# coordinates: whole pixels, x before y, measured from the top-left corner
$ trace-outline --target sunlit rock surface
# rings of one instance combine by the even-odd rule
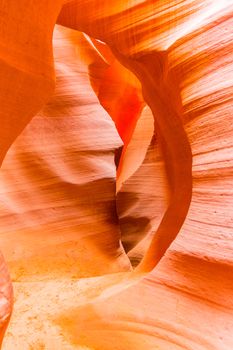
[[[115,195],[115,183],[116,169],[114,161],[114,153],[122,144],[111,119],[100,105],[89,84],[88,73],[72,46],[72,38],[69,31],[62,32],[57,29],[54,40],[54,49],[57,74],[57,86],[55,95],[49,103],[31,122],[13,145],[4,162],[1,173],[1,196],[2,200],[1,217],[1,242],[3,251],[11,269],[13,280],[41,278],[59,276],[63,273],[68,276],[76,277],[94,275],[115,270],[127,268],[127,259],[120,245],[120,234],[116,212]],[[8,243],[13,241],[17,242],[17,247]],[[119,258],[119,267],[115,265]]]
[[[162,1],[74,1],[66,1],[56,21],[60,24],[84,32],[93,39],[61,29],[56,33],[54,43],[57,80],[56,94],[27,127],[10,149],[1,169],[1,202],[0,243],[14,283],[15,295],[14,312],[3,343],[3,350],[20,349],[145,350],[149,349],[228,350],[233,349],[233,277],[232,156],[233,152],[232,93],[233,89],[232,30],[232,1],[216,2],[204,0]],[[16,120],[27,110],[33,96],[45,96],[28,113],[27,122],[52,91],[35,86],[17,102],[16,93],[12,82],[8,91],[13,93],[9,98],[5,89],[0,95],[12,111],[20,110]],[[131,104],[139,108],[130,111],[133,122],[129,133],[120,133],[123,117],[115,110]],[[121,65],[132,71],[141,82],[146,108],[141,98],[138,83],[131,80],[126,100],[122,96],[122,86],[128,86]],[[125,145],[119,168],[117,182],[114,154],[124,141]],[[10,303],[1,298],[1,319],[9,318]],[[14,73],[9,71],[0,80],[3,88]],[[50,9],[55,17],[62,3],[54,2]],[[9,278],[4,278],[0,286],[1,293],[9,284]],[[12,133],[2,155],[19,132]],[[135,273],[131,272],[128,256],[137,268]],[[10,130],[11,121],[7,120],[2,130]],[[7,299],[11,301],[11,291],[8,286]],[[100,103],[105,107],[109,115],[101,108]],[[108,43],[106,47],[96,39]],[[1,63],[1,72],[7,72]],[[30,84],[26,81],[22,91]],[[52,27],[52,21],[44,27]],[[122,142],[116,131],[117,126]]]
[[[111,119],[100,105],[90,86],[87,69],[72,45],[72,40],[78,39],[81,34],[57,29],[54,35],[54,43],[57,84],[55,95],[47,105],[30,123],[14,144],[8,153],[1,170],[1,222],[0,226],[1,246],[8,264],[15,287],[16,297],[24,298],[33,292],[32,286],[37,285],[40,289],[47,281],[51,287],[54,280],[53,298],[57,295],[60,281],[70,289],[78,278],[130,270],[130,264],[120,242],[120,233],[116,210],[116,168],[114,160],[116,150],[123,145]],[[21,329],[26,330],[19,319],[19,333],[17,338],[12,330],[14,343],[6,346],[25,348],[33,343]],[[19,285],[21,293],[17,293]]]
[[[12,285],[10,279],[9,272],[7,268],[6,264],[2,255],[0,257],[0,277],[1,275],[0,284],[0,336],[0,344],[1,346],[2,342],[10,317],[12,310],[13,298],[12,289]]]

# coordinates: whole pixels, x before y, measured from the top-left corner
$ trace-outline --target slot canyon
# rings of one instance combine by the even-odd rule
[[[16,0],[0,0],[0,292],[0,349],[8,350],[233,350],[233,0]]]

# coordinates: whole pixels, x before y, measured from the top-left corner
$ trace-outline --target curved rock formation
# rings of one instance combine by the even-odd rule
[[[52,43],[52,35],[57,16],[61,8],[62,3],[60,0],[54,1],[41,1],[37,5],[24,0],[20,0],[15,3],[2,1],[0,5],[0,102],[1,106],[0,113],[1,124],[0,133],[0,166],[8,149],[30,120],[47,101],[52,95],[54,88],[54,77]],[[0,323],[4,330],[6,326],[2,322],[9,319],[9,313],[11,308],[12,298],[9,277],[1,257],[1,292],[2,298],[0,299],[1,309],[1,314]],[[6,297],[9,299],[6,304]]]
[[[52,92],[51,30],[62,5],[57,23],[85,33],[59,29],[54,41],[57,82],[56,94],[28,125],[9,151],[1,172],[1,204],[0,241],[14,281],[15,293],[15,306],[11,322],[3,344],[3,350],[20,349],[140,350],[144,349],[179,350],[231,350],[233,346],[233,320],[232,167],[233,141],[232,117],[232,1],[213,2],[206,0],[125,1],[69,0],[62,2],[41,2],[41,6],[30,3],[21,23],[31,23],[39,25],[38,44],[45,49],[36,53],[33,39],[29,41],[29,51],[36,57],[41,57],[43,68],[38,78],[37,70],[31,71],[34,59],[17,70],[15,87],[9,78],[15,73],[7,56],[0,68],[3,73],[1,101],[5,111],[3,117],[6,143],[2,146],[2,157],[11,143]],[[8,278],[0,286],[2,297],[1,320],[8,321],[12,303],[12,296]],[[116,181],[115,153],[122,145],[110,116],[114,121],[125,144]],[[23,30],[13,56],[15,62],[21,51],[24,59],[25,38]],[[25,6],[25,2],[20,0],[16,7],[9,5],[9,15]],[[144,105],[138,80],[142,83],[143,98],[151,110],[146,119]],[[13,133],[9,132],[10,116],[19,121]],[[43,86],[46,63],[50,62],[47,76],[50,85]],[[139,264],[135,273],[131,273],[130,257],[133,264]],[[105,112],[98,102],[97,96],[110,115]],[[148,122],[152,116],[153,112],[154,126]],[[6,55],[6,43],[1,52]],[[124,125],[126,109],[128,123]],[[15,30],[9,40],[14,41]],[[19,24],[19,15],[13,18]],[[30,13],[37,6],[39,11]],[[35,89],[28,88],[35,83]],[[132,71],[138,79],[133,78]]]

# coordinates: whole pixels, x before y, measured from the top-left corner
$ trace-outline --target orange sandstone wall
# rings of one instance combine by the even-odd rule
[[[0,265],[0,324],[3,338],[13,304],[8,267],[14,288],[14,310],[3,343],[3,350],[57,349],[100,350],[182,350],[231,350],[233,346],[233,312],[232,165],[233,146],[232,99],[233,83],[232,76],[232,2],[227,0],[221,2],[204,0],[159,1],[100,1],[94,0],[42,1],[38,4],[21,0],[14,4],[1,4],[0,38],[1,159],[13,142],[0,170],[0,244],[5,258]],[[70,29],[57,26],[52,39],[52,30],[56,22]],[[56,89],[53,95],[55,74]]]

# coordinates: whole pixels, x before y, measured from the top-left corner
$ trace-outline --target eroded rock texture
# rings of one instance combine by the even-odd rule
[[[12,291],[6,264],[13,280],[15,298],[14,311],[3,344],[3,350],[19,349],[146,350],[160,349],[165,350],[231,350],[233,346],[233,321],[232,160],[233,149],[232,108],[233,75],[232,44],[232,1],[215,2],[205,0],[159,1],[123,1],[76,0],[33,3],[20,0],[17,5],[2,3],[1,29],[4,34],[0,50],[1,117],[3,121],[1,142],[2,158],[14,140],[3,163],[0,176],[1,210],[0,215],[0,243],[6,262],[1,264],[0,303],[0,322],[3,337],[12,308]],[[56,28],[53,45],[57,81],[55,94],[52,98],[54,79],[52,52],[52,31],[57,18],[59,24],[73,29]],[[3,25],[9,17],[8,27]]]

